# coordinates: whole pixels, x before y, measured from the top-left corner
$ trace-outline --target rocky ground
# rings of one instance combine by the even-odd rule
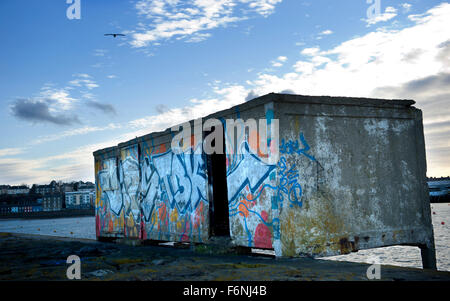
[[[344,262],[337,262],[307,258],[291,258],[277,259],[259,256],[230,254],[215,246],[198,245],[194,247],[186,245],[182,248],[143,245],[137,246],[88,240],[21,234],[0,233],[0,280],[67,280],[66,271],[69,266],[66,262],[68,255],[78,255],[81,259],[81,280],[171,280],[190,281],[213,280],[222,281],[285,280],[289,281],[310,280],[366,280],[367,264]],[[388,266],[381,266],[381,280],[450,280],[450,272],[429,271],[418,269]]]

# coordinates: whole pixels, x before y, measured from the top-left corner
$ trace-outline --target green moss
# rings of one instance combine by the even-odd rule
[[[130,264],[143,262],[143,259],[135,258],[122,258],[118,259],[115,259],[111,260],[112,262],[120,265],[125,264]]]

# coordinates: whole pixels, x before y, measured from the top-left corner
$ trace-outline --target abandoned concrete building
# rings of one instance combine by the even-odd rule
[[[329,255],[345,254],[363,249],[395,245],[409,245],[421,247],[424,268],[436,268],[433,232],[426,176],[426,161],[421,111],[413,106],[413,100],[388,100],[361,98],[307,96],[270,93],[229,109],[206,116],[202,119],[232,120],[264,119],[267,124],[266,131],[271,132],[271,123],[277,119],[279,138],[268,133],[262,143],[258,133],[248,131],[244,125],[234,138],[244,137],[239,145],[231,143],[227,134],[223,135],[224,153],[207,154],[202,150],[207,132],[191,136],[192,149],[176,153],[170,146],[176,132],[169,129],[133,139],[115,146],[94,152],[96,187],[96,233],[98,238],[112,237],[129,239],[197,243],[209,243],[215,236],[228,237],[234,246],[274,250],[276,256]],[[277,161],[272,160],[271,153],[277,151]],[[237,146],[242,152],[234,151],[229,145]],[[259,150],[264,143],[267,153]]]

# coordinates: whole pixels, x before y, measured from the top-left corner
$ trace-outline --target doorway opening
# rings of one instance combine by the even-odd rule
[[[225,144],[225,140],[223,136],[223,145],[224,149],[219,153],[214,153],[210,155],[207,155],[208,183],[208,187],[210,199],[210,205],[209,209],[210,213],[210,236],[224,236],[229,237],[230,235],[228,202],[227,188],[226,165]],[[215,140],[211,143],[215,146]],[[210,133],[204,133],[207,135]]]

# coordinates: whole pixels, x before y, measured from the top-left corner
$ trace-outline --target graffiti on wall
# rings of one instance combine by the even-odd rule
[[[120,150],[120,157],[119,176],[120,190],[122,195],[124,210],[125,225],[124,232],[124,237],[136,238],[140,238],[140,215],[139,192],[140,173],[139,169],[138,146],[135,145],[130,147]]]
[[[280,239],[280,229],[278,215],[281,208],[285,205],[301,208],[303,192],[301,184],[298,165],[288,162],[290,157],[300,157],[312,162],[317,160],[309,153],[310,146],[301,132],[298,139],[282,140],[280,144],[280,158],[276,164],[267,164],[267,155],[263,155],[259,152],[258,141],[256,145],[247,141],[256,141],[250,137],[251,133],[246,135],[244,131],[241,135],[245,135],[245,139],[241,146],[242,150],[239,155],[227,151],[227,182],[229,203],[230,225],[231,236],[239,243],[246,243],[248,247],[265,248],[273,248],[275,241]],[[265,115],[273,118],[273,110],[267,110]],[[272,145],[269,137],[267,145]],[[270,118],[266,119],[270,122]]]
[[[226,141],[227,151],[226,155],[227,175],[227,183],[229,206],[230,233],[232,238],[239,244],[260,248],[272,248],[272,241],[274,229],[276,229],[277,219],[273,217],[271,205],[271,200],[274,195],[274,190],[268,188],[276,186],[276,164],[268,164],[268,152],[262,154],[260,137],[257,132],[245,133],[245,126],[240,126],[241,132],[236,133],[238,140],[243,142],[239,145],[241,152],[233,152],[230,148],[230,137],[226,134]],[[265,149],[270,151],[271,141],[270,142],[271,134],[267,135],[267,146]],[[265,130],[270,131],[270,124],[273,114],[267,118],[268,128]],[[240,119],[240,114],[237,110],[238,119]]]
[[[98,233],[107,234],[123,232],[124,237],[169,241],[186,241],[203,242],[209,237],[209,205],[207,193],[208,184],[206,162],[206,157],[203,153],[201,139],[196,140],[192,137],[195,147],[189,148],[182,152],[175,152],[167,148],[165,144],[154,146],[153,140],[142,141],[137,145],[121,149],[119,158],[96,159],[97,185],[97,197],[96,204]],[[244,132],[238,133],[244,137],[239,152],[226,152],[226,171],[229,215],[231,236],[238,244],[259,248],[274,248],[275,243],[280,241],[280,229],[279,214],[284,205],[301,209],[303,205],[302,198],[304,193],[301,181],[299,159],[313,162],[317,161],[311,153],[310,147],[302,133],[295,139],[281,140],[279,149],[280,159],[274,162],[270,160],[270,154],[260,152],[260,143],[267,143],[267,150],[272,151],[272,136],[266,135],[268,141],[259,141],[258,133],[245,133],[245,127],[241,127]],[[266,119],[269,124],[273,116],[268,109]]]
[[[204,241],[208,236],[208,226],[204,223],[208,221],[208,214],[209,206],[206,194],[207,181],[206,168],[204,157],[201,153],[201,143],[194,149],[180,153],[175,153],[170,150],[166,151],[164,146],[154,147],[144,143],[142,148],[141,167],[142,178],[141,185],[141,194],[143,214],[143,237],[149,239],[179,241]]]
[[[285,199],[289,202],[289,206],[292,207],[297,206],[302,207],[303,203],[301,199],[303,194],[302,186],[299,181],[299,169],[295,163],[288,165],[286,156],[292,156],[294,155],[303,156],[313,162],[317,161],[314,156],[309,154],[310,147],[304,137],[303,133],[299,133],[299,140],[291,140],[285,141],[285,139],[281,139],[280,152],[281,156],[277,167],[279,179],[279,184],[277,188],[277,196],[281,209]]]
[[[110,158],[100,158],[96,160],[95,165],[97,178],[96,185],[96,200],[95,204],[96,212],[96,236],[107,235],[117,236],[123,233],[124,224],[123,223],[124,217],[122,196],[120,190],[117,172],[117,162],[115,157]]]

